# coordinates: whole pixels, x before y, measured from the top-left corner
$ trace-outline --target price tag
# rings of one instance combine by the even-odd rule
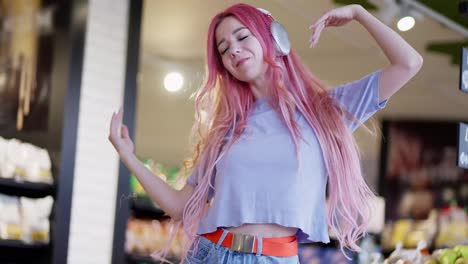
[[[467,169],[468,169],[468,124],[463,123],[459,123],[459,132],[458,153],[458,160],[457,165],[462,168]]]
[[[462,56],[460,66],[460,80],[459,87],[461,91],[466,92],[468,93],[468,48],[462,48]]]

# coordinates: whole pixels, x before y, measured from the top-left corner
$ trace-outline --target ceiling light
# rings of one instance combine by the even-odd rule
[[[397,26],[400,31],[407,31],[414,27],[415,23],[415,19],[411,16],[405,16],[398,21]]]
[[[172,72],[168,74],[167,74],[164,79],[164,86],[167,91],[172,92],[176,92],[182,88],[184,80],[183,76],[180,73],[176,72]]]

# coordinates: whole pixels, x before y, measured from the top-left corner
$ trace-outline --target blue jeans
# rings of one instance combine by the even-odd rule
[[[278,257],[262,255],[258,253],[247,253],[237,252],[225,247],[220,246],[227,234],[227,231],[223,229],[223,234],[217,243],[215,243],[202,236],[196,237],[199,241],[198,249],[191,255],[187,256],[187,259],[182,263],[187,264],[252,264],[298,264],[299,260],[298,256],[284,257]],[[262,245],[261,242],[258,244],[259,252],[261,252]]]

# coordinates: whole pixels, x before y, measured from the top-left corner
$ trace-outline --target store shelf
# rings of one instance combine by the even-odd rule
[[[128,254],[126,254],[127,262],[133,264],[147,264],[160,263],[160,262],[153,260],[151,257],[143,256]]]
[[[132,264],[157,264],[162,263],[161,261],[157,261],[148,256],[144,256],[129,254],[127,253],[126,255],[127,263]],[[179,263],[180,261],[180,260],[173,258],[169,258],[169,260],[175,263]]]
[[[51,184],[44,183],[22,182],[17,181],[13,179],[0,178],[0,193],[17,196],[24,196],[33,198],[37,198],[44,197],[49,195],[55,196],[55,185]]]
[[[301,243],[300,246],[309,246],[325,248],[339,248],[339,241],[332,238],[330,238],[330,242],[328,243],[317,242]]]
[[[29,244],[22,242],[24,241],[16,240],[6,240],[0,239],[0,248],[3,249],[13,249],[34,250],[46,250],[50,248],[50,244],[43,243]]]
[[[15,240],[0,240],[0,263],[5,264],[25,264],[29,263],[42,264],[50,263],[50,255],[53,248],[48,244],[27,244],[21,241]]]
[[[169,217],[169,216],[165,214],[165,212],[158,207],[153,204],[149,199],[149,198],[140,197],[136,197],[131,199],[131,209],[134,217],[141,218],[149,218],[154,219],[165,218]]]

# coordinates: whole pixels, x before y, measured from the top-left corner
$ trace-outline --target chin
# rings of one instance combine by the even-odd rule
[[[245,76],[234,76],[238,81],[245,82],[250,82],[251,79]]]
[[[238,77],[237,79],[243,82],[251,83],[252,82],[258,78],[258,75],[250,74],[248,75],[243,75]]]

